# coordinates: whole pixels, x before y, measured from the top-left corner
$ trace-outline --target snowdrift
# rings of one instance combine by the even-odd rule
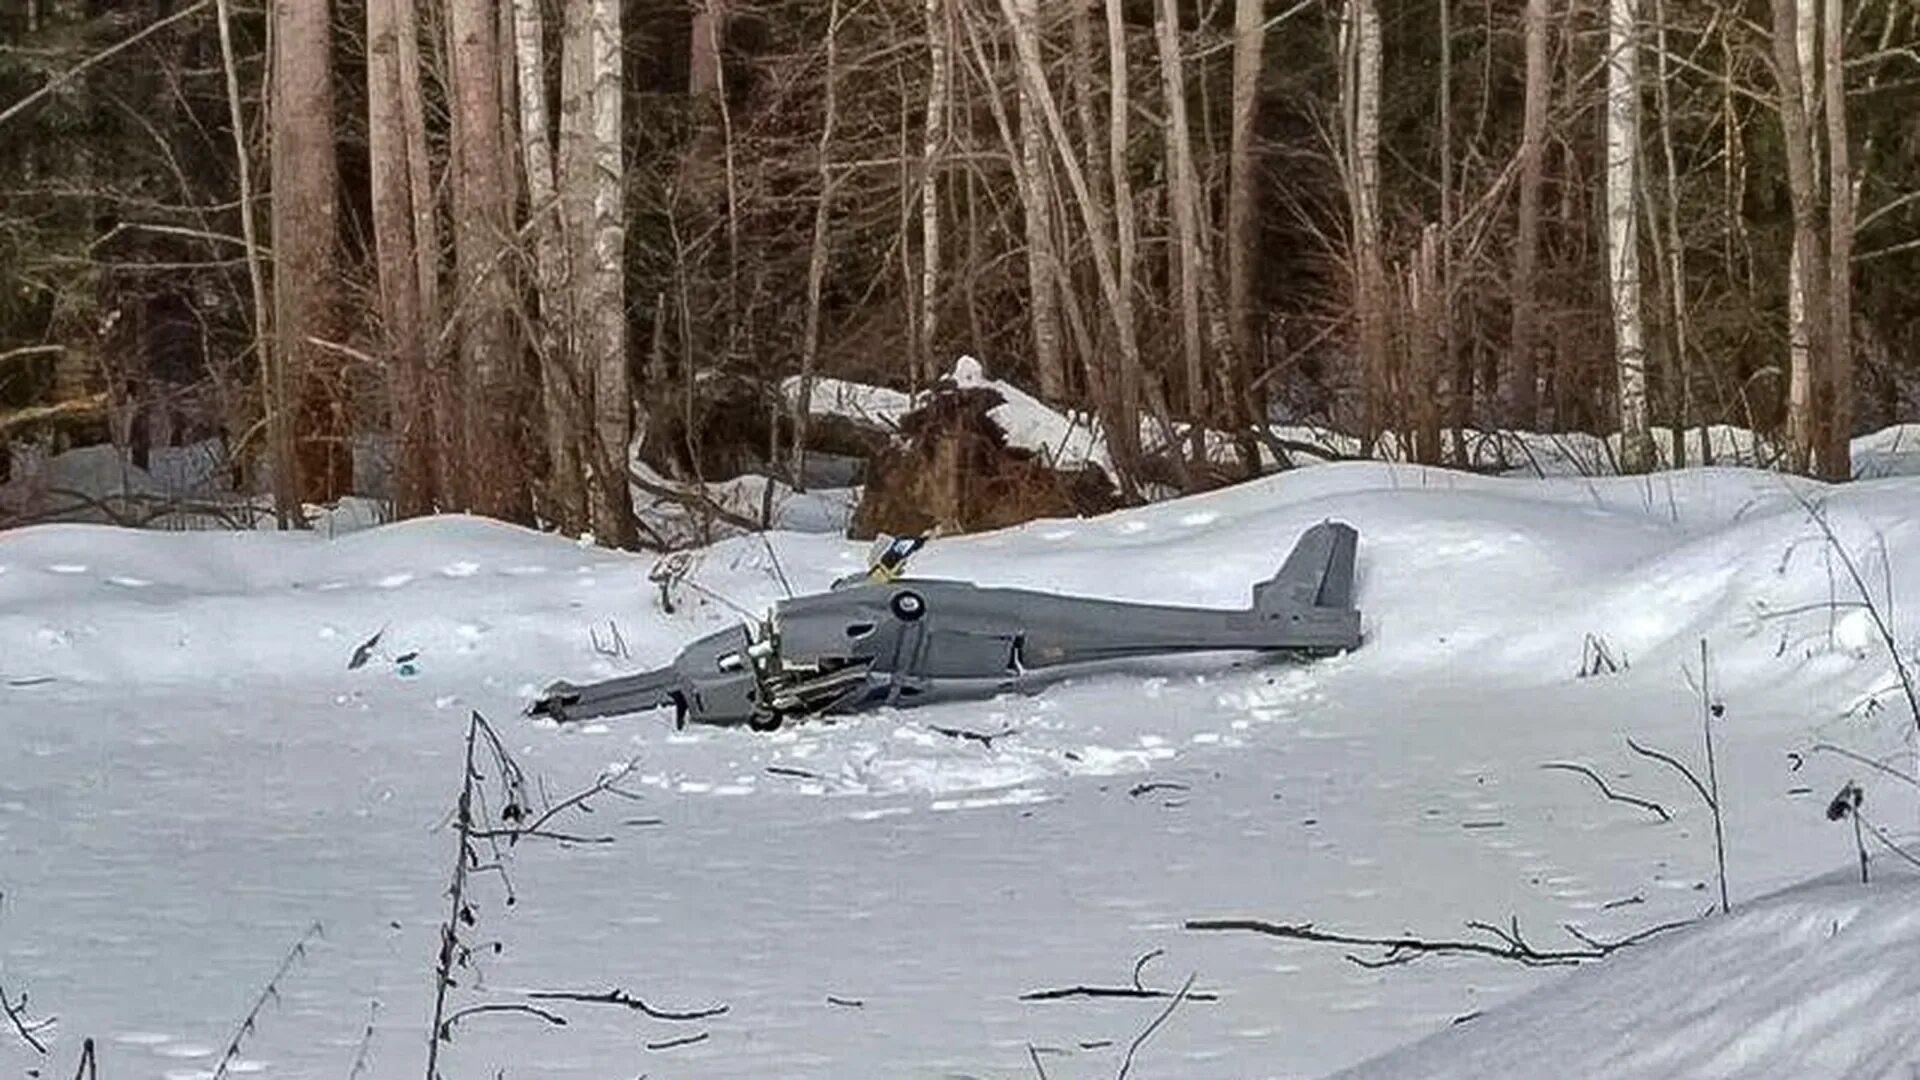
[[[1579,972],[1521,1000],[1339,1075],[1346,1080],[1532,1079],[1543,1074],[1628,1080],[1666,1080],[1673,1077],[1819,1077],[1828,1080],[1863,1080],[1909,1074],[1920,1057],[1920,885],[1920,880],[1898,868],[1865,888],[1855,878],[1800,886]]]
[[[0,747],[26,766],[0,775],[0,865],[8,868],[0,966],[51,1013],[62,1068],[83,1036],[97,1036],[129,1074],[199,1076],[278,956],[315,919],[328,930],[248,1041],[248,1066],[294,1076],[341,1074],[360,1041],[373,997],[377,1071],[417,1075],[445,882],[447,818],[467,711],[494,716],[526,763],[561,792],[631,758],[643,796],[608,847],[522,856],[510,915],[495,900],[480,916],[508,945],[485,969],[485,992],[615,986],[672,1003],[727,1003],[697,1046],[635,1050],[688,1032],[626,1015],[577,1015],[565,1030],[477,1023],[449,1050],[460,1073],[540,1064],[544,1076],[1032,1076],[1031,1044],[1054,1076],[1109,1075],[1160,1001],[1029,1004],[1019,995],[1046,986],[1125,983],[1135,958],[1159,948],[1146,981],[1175,987],[1190,971],[1218,1000],[1184,1006],[1143,1051],[1135,1073],[1201,1078],[1323,1074],[1440,1033],[1373,1075],[1519,1075],[1542,1030],[1576,1075],[1820,1075],[1849,1054],[1865,1069],[1911,1049],[1885,1016],[1903,1011],[1912,887],[1875,860],[1876,883],[1753,899],[1847,863],[1851,836],[1821,813],[1835,787],[1860,779],[1877,822],[1896,828],[1915,819],[1911,797],[1851,760],[1809,749],[1819,739],[1903,766],[1912,757],[1889,652],[1852,582],[1855,571],[1906,651],[1920,632],[1909,590],[1920,555],[1920,479],[1888,478],[1832,489],[1747,469],[1699,469],[1645,478],[1496,479],[1385,463],[1344,463],[1088,520],[1058,520],[932,543],[913,572],[1135,600],[1238,607],[1306,526],[1333,517],[1360,529],[1361,650],[1308,667],[1219,655],[1079,680],[1037,694],[752,733],[672,729],[661,715],[556,730],[514,715],[548,678],[597,678],[661,664],[694,636],[861,567],[865,545],[798,531],[737,537],[694,552],[664,611],[648,559],[468,517],[414,521],[346,534],[158,533],[66,524],[0,532]],[[1239,915],[1390,933],[1455,934],[1465,920],[1519,917],[1537,937],[1566,922],[1608,939],[1702,911],[1715,883],[1710,823],[1683,782],[1624,749],[1624,735],[1700,762],[1699,639],[1709,641],[1735,912],[1575,974],[1443,959],[1375,973],[1317,947],[1181,931],[1185,918]],[[1578,761],[1670,811],[1672,822],[1606,800],[1549,761]],[[1621,670],[1579,678],[1593,641],[1603,641]],[[1678,978],[1725,966],[1734,979]]]

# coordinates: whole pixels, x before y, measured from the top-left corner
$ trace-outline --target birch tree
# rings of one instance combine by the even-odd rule
[[[580,369],[589,390],[593,432],[584,452],[590,517],[596,534],[603,542],[625,547],[632,543],[634,527],[626,464],[632,431],[632,387],[626,360],[624,172],[622,137],[623,56],[620,0],[569,0],[567,48],[581,54],[568,56],[562,73],[578,79],[571,97],[576,119],[575,138],[567,142],[566,185],[572,196],[567,202],[580,216],[569,224],[573,294],[582,316],[577,321]]]
[[[1819,184],[1811,114],[1813,63],[1814,0],[1773,0],[1773,57],[1778,86],[1777,105],[1781,120],[1793,217],[1793,250],[1789,266],[1789,377],[1787,433],[1790,462],[1799,471],[1809,470],[1817,437],[1814,385],[1820,329],[1815,326],[1816,313],[1824,312],[1824,267],[1820,253]]]
[[[920,355],[916,359],[916,379],[931,379],[938,370],[937,352],[940,330],[938,304],[942,258],[942,239],[939,206],[940,179],[947,140],[947,114],[952,72],[953,33],[948,0],[924,0],[929,69],[921,163],[920,210],[922,260],[919,294]]]
[[[1380,18],[1374,0],[1345,0],[1341,22],[1341,98],[1343,122],[1343,174],[1350,214],[1350,256],[1355,313],[1358,321],[1363,393],[1363,443],[1368,446],[1387,423],[1389,328],[1384,310],[1386,286],[1379,213],[1380,96],[1382,53]]]
[[[1639,159],[1638,0],[1610,0],[1608,24],[1606,139],[1606,218],[1609,282],[1618,388],[1618,414],[1622,444],[1620,465],[1624,472],[1644,472],[1653,466],[1653,446],[1649,423],[1638,248],[1637,173]]]
[[[583,417],[579,391],[583,379],[578,367],[565,238],[566,221],[559,203],[545,73],[545,24],[540,0],[512,0],[518,91],[521,167],[526,187],[529,219],[525,230],[533,246],[535,290],[538,302],[534,343],[542,393],[547,474],[541,515],[567,532],[577,532],[589,527],[581,453]]]

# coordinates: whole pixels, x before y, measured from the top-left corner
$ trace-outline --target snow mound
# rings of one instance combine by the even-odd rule
[[[1515,1002],[1343,1073],[1346,1080],[1442,1080],[1452,1078],[1533,1080],[1549,1065],[1556,1075],[1651,1080],[1679,1077],[1815,1077],[1850,1080],[1906,1075],[1920,1062],[1920,1026],[1914,1003],[1920,1000],[1920,879],[1882,870],[1886,877],[1865,888],[1853,879],[1797,887],[1631,949]]]

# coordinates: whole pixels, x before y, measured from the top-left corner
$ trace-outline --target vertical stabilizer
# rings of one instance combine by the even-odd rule
[[[1287,609],[1296,611],[1315,608],[1340,610],[1351,607],[1357,542],[1357,530],[1342,522],[1327,521],[1313,526],[1302,534],[1275,577],[1254,587],[1253,596],[1255,609],[1270,616]]]

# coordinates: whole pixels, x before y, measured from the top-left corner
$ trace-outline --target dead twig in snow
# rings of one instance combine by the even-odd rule
[[[446,1016],[441,1025],[439,1035],[440,1041],[451,1041],[451,1030],[457,1022],[469,1016],[491,1013],[510,1013],[534,1016],[554,1026],[567,1026],[567,1020],[558,1014],[523,1003],[484,1003],[461,1008]]]
[[[20,1038],[38,1053],[44,1056],[48,1051],[47,1046],[37,1037],[37,1033],[54,1023],[52,1018],[36,1021],[27,1016],[28,997],[23,990],[17,1002],[10,998],[4,988],[0,986],[0,1009],[4,1009],[7,1018]]]
[[[1189,1000],[1191,988],[1198,975],[1190,974],[1180,989],[1157,1016],[1137,1035],[1128,1048],[1116,1076],[1116,1080],[1127,1080],[1138,1052],[1184,1001]]]
[[[677,1022],[696,1021],[726,1014],[730,1007],[725,1004],[690,1010],[671,1010],[658,1008],[617,988],[602,992],[554,991],[536,991],[527,993],[528,997],[537,1000],[554,1000],[618,1006],[640,1012],[653,1019]]]
[[[1078,998],[1107,999],[1165,999],[1175,997],[1177,992],[1144,986],[1142,978],[1146,965],[1164,954],[1165,949],[1154,949],[1140,956],[1134,964],[1130,986],[1122,987],[1117,986],[1079,985],[1030,991],[1019,996],[1021,1001],[1048,1001]],[[1219,997],[1215,993],[1199,991],[1187,992],[1191,986],[1182,991],[1189,1000],[1202,1001],[1216,1001]]]
[[[703,1031],[694,1034],[645,1043],[645,1048],[650,1051],[663,1051],[695,1044],[706,1041],[710,1037],[710,1033]]]
[[[255,1031],[258,1018],[268,1002],[278,1000],[280,983],[298,961],[304,958],[309,942],[324,935],[322,925],[316,921],[308,926],[283,959],[274,973],[257,996],[228,1043],[213,1073],[213,1080],[225,1080],[233,1064],[238,1059],[244,1039]]]
[[[1493,940],[1433,939],[1410,936],[1373,936],[1321,930],[1310,923],[1287,924],[1255,919],[1194,919],[1186,921],[1185,929],[1199,931],[1243,931],[1300,941],[1383,949],[1383,956],[1371,959],[1348,953],[1346,959],[1363,968],[1378,968],[1405,964],[1426,955],[1473,955],[1515,962],[1531,967],[1568,966],[1601,959],[1620,949],[1640,943],[1665,932],[1690,924],[1692,919],[1659,924],[1614,941],[1599,941],[1576,933],[1580,948],[1540,949],[1525,940],[1516,917],[1505,928],[1477,920],[1466,923],[1468,928],[1489,936]]]
[[[83,1040],[82,1049],[75,1072],[74,1080],[97,1080],[97,1061],[95,1041],[92,1037],[88,1037]]]
[[[1599,789],[1603,796],[1610,800],[1642,808],[1658,815],[1663,822],[1672,822],[1671,814],[1662,806],[1655,802],[1615,791],[1591,768],[1581,764],[1569,762],[1551,762],[1541,765],[1542,769],[1570,771],[1588,777]]]
[[[1680,774],[1693,787],[1709,810],[1713,825],[1720,907],[1723,914],[1730,912],[1726,865],[1724,825],[1718,786],[1713,721],[1725,715],[1724,705],[1711,698],[1709,654],[1707,641],[1703,637],[1700,641],[1701,676],[1697,687],[1701,703],[1702,728],[1708,776],[1705,784],[1688,766],[1675,757],[1662,751],[1644,746],[1627,737],[1627,745],[1636,753],[1666,765]]]

